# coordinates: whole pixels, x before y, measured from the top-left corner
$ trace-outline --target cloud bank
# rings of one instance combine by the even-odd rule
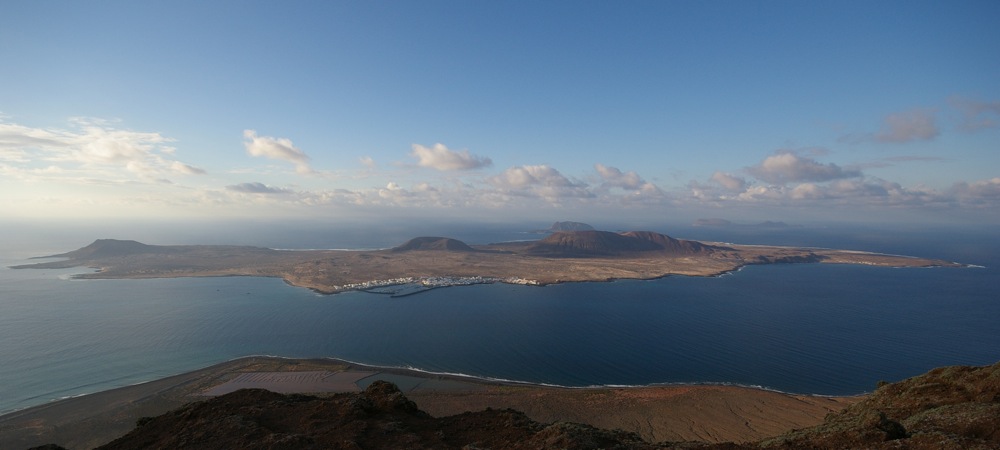
[[[849,163],[829,162],[836,154],[822,146],[778,150],[739,170],[720,160],[706,178],[660,187],[662,172],[648,172],[657,185],[635,171],[597,162],[581,173],[569,173],[547,164],[521,164],[490,172],[491,158],[453,150],[440,143],[430,147],[415,144],[398,152],[414,158],[416,165],[378,165],[371,156],[354,156],[356,172],[350,176],[316,176],[290,181],[288,171],[220,170],[210,177],[203,168],[182,159],[175,140],[160,133],[123,129],[118,122],[76,118],[60,129],[31,127],[0,120],[0,186],[28,208],[52,199],[54,205],[72,198],[86,214],[98,203],[130,213],[140,204],[152,209],[186,207],[209,215],[233,210],[233,214],[252,214],[272,207],[289,214],[320,215],[352,210],[381,211],[394,209],[405,214],[459,214],[472,210],[504,215],[545,214],[553,208],[666,217],[679,209],[746,208],[756,212],[768,207],[780,211],[847,212],[886,211],[890,208],[937,213],[944,211],[1000,211],[1000,178],[990,174],[939,186],[906,185],[876,176],[883,169],[905,164],[958,161],[959,156],[949,154],[949,158],[895,153],[870,155],[866,161]],[[867,135],[868,142],[902,143],[933,139],[940,132],[932,109],[921,109],[888,116],[881,131]],[[245,151],[251,156],[292,164],[298,173],[322,174],[311,167],[310,158],[289,139],[265,136],[248,129],[243,132]],[[1000,118],[1000,102],[953,101],[951,130],[985,132]],[[251,183],[230,178],[254,173]],[[442,172],[412,170],[414,166]],[[28,192],[37,187],[46,194]]]
[[[775,184],[784,184],[792,182],[820,182],[861,176],[860,170],[846,169],[832,163],[822,164],[811,158],[800,156],[791,152],[779,152],[766,158],[758,165],[748,168],[747,172],[762,181]],[[728,183],[733,184],[731,179]]]
[[[231,191],[252,194],[289,194],[293,192],[287,189],[286,189],[269,186],[259,182],[250,182],[246,183],[239,183],[241,184],[227,186],[226,189]]]
[[[112,122],[85,118],[70,119],[70,127],[61,129],[51,128],[35,128],[16,124],[0,122],[0,164],[5,164],[7,173],[18,173],[24,176],[35,174],[76,174],[94,179],[120,180],[168,181],[167,177],[206,174],[205,170],[175,158],[176,149],[170,145],[175,141],[156,132],[142,132],[116,128]],[[44,171],[39,171],[41,164],[46,166]]]
[[[456,151],[451,150],[441,143],[437,143],[432,147],[427,147],[417,144],[413,144],[410,156],[417,158],[417,166],[430,168],[442,171],[454,171],[478,169],[492,165],[492,161],[490,158],[477,156],[470,154],[468,150]]]

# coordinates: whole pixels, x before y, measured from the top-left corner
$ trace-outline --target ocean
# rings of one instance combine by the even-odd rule
[[[333,357],[367,364],[563,386],[638,385],[682,383],[713,383],[755,386],[792,393],[843,395],[872,391],[879,380],[896,381],[939,366],[992,364],[1000,358],[1000,233],[989,229],[935,230],[745,230],[689,228],[673,236],[744,243],[823,246],[948,259],[982,267],[908,269],[818,264],[752,266],[722,277],[669,277],[656,280],[566,284],[539,287],[498,284],[444,288],[402,298],[359,292],[325,296],[274,279],[241,277],[134,280],[73,280],[70,275],[86,270],[11,270],[7,266],[24,263],[27,256],[55,253],[49,246],[32,253],[28,242],[0,259],[0,413],[185,372],[242,356]],[[489,234],[460,236],[472,244],[520,236],[493,231]],[[331,247],[304,242],[292,243],[305,247]],[[376,238],[357,247],[381,245]],[[351,242],[335,242],[341,249]]]

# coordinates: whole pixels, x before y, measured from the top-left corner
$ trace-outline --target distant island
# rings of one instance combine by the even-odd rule
[[[783,229],[793,227],[793,226],[781,221],[770,221],[770,220],[754,224],[747,224],[735,223],[725,219],[717,218],[704,218],[695,220],[691,226],[700,227],[727,228],[742,228],[765,229]]]
[[[649,231],[617,232],[586,230],[555,232],[537,241],[471,245],[446,237],[418,237],[394,248],[382,250],[282,250],[245,246],[186,245],[172,246],[150,245],[128,240],[100,239],[85,247],[70,252],[44,257],[64,259],[12,267],[17,269],[91,267],[97,272],[75,275],[84,279],[108,279],[230,276],[278,277],[290,284],[326,294],[355,290],[364,290],[395,295],[407,295],[436,287],[498,282],[531,285],[624,279],[653,279],[671,275],[718,276],[754,264],[796,263],[833,263],[901,267],[961,267],[965,265],[942,260],[844,250],[798,247],[761,246],[684,240]]]
[[[547,230],[550,232],[577,231],[593,231],[596,229],[588,224],[579,222],[567,221],[560,221],[555,223]]]
[[[586,223],[571,221],[558,221],[553,223],[549,228],[537,230],[530,232],[536,234],[547,234],[566,231],[595,231],[594,227]]]

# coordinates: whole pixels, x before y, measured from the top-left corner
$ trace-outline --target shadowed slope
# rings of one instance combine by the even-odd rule
[[[660,246],[663,251],[674,254],[690,254],[706,252],[715,248],[700,242],[687,240],[679,240],[659,233],[648,231],[630,231],[621,234],[624,236],[631,237],[652,242]]]

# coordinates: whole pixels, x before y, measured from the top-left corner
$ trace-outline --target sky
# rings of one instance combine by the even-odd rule
[[[85,1],[5,1],[0,18],[0,220],[193,220],[220,219],[365,221],[383,218],[462,221],[567,220],[651,223],[716,218],[748,223],[765,220],[1000,224],[1000,26],[1000,1],[842,1],[296,1]]]

